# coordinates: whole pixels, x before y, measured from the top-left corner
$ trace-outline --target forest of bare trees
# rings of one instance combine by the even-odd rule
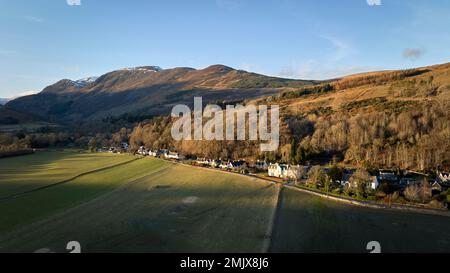
[[[450,165],[450,116],[448,104],[423,104],[406,111],[360,111],[356,113],[342,111],[327,115],[284,116],[280,142],[281,146],[277,152],[260,154],[258,142],[246,141],[173,141],[170,134],[172,120],[168,117],[157,118],[146,124],[140,124],[136,126],[130,136],[131,147],[135,149],[143,144],[149,149],[164,148],[174,149],[187,155],[194,155],[213,158],[229,158],[233,159],[255,157],[294,163],[302,163],[320,157],[327,157],[332,158],[337,156],[340,160],[349,164],[360,166],[425,170],[448,169]]]
[[[338,152],[342,153],[345,161],[372,166],[407,169],[428,170],[438,168],[448,168],[450,161],[450,116],[447,104],[427,104],[411,110],[398,113],[394,112],[360,112],[353,116],[342,113],[324,117],[311,117],[305,118],[315,126],[312,133],[301,139],[301,145],[315,153],[327,152],[331,153]]]

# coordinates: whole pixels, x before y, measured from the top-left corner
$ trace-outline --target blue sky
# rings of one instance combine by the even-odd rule
[[[446,62],[450,61],[450,1],[444,0],[423,1],[419,0],[226,0],[160,1],[141,0],[0,0],[0,97],[12,97],[20,94],[39,91],[46,86],[63,78],[75,79],[102,74],[117,69],[142,65],[156,65],[165,68],[184,66],[202,68],[218,63],[242,69],[275,76],[312,79],[325,79],[365,71],[414,67]]]

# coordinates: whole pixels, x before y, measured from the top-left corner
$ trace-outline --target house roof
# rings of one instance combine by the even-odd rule
[[[234,161],[230,162],[231,165],[235,167],[240,166],[241,166],[245,163],[246,163],[245,161],[241,160],[237,161]]]

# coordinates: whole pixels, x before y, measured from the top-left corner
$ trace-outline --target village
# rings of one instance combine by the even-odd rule
[[[320,192],[331,195],[361,200],[425,206],[432,208],[446,209],[450,201],[450,173],[439,171],[434,174],[427,174],[409,170],[401,170],[365,169],[338,166],[331,164],[323,166],[313,165],[292,165],[279,162],[269,162],[261,160],[248,161],[244,160],[229,160],[189,157],[183,156],[177,152],[166,149],[149,150],[142,146],[134,153],[141,156],[147,156],[174,161],[198,167],[210,168],[230,172],[253,176],[279,183]],[[122,143],[120,148],[103,148],[98,151],[114,153],[125,153],[129,148],[127,143]]]

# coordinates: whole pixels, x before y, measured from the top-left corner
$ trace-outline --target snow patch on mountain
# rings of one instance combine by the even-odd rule
[[[78,87],[83,87],[95,82],[99,77],[93,76],[92,77],[88,77],[74,81],[72,82]]]
[[[63,83],[68,87],[71,86],[74,86],[78,88],[82,88],[90,84],[95,82],[99,77],[91,76],[93,77],[87,77],[82,79],[76,80],[65,80],[59,81]]]
[[[157,66],[140,66],[138,67],[125,68],[121,70],[129,71],[133,71],[150,72],[159,72],[163,70],[161,67]]]

